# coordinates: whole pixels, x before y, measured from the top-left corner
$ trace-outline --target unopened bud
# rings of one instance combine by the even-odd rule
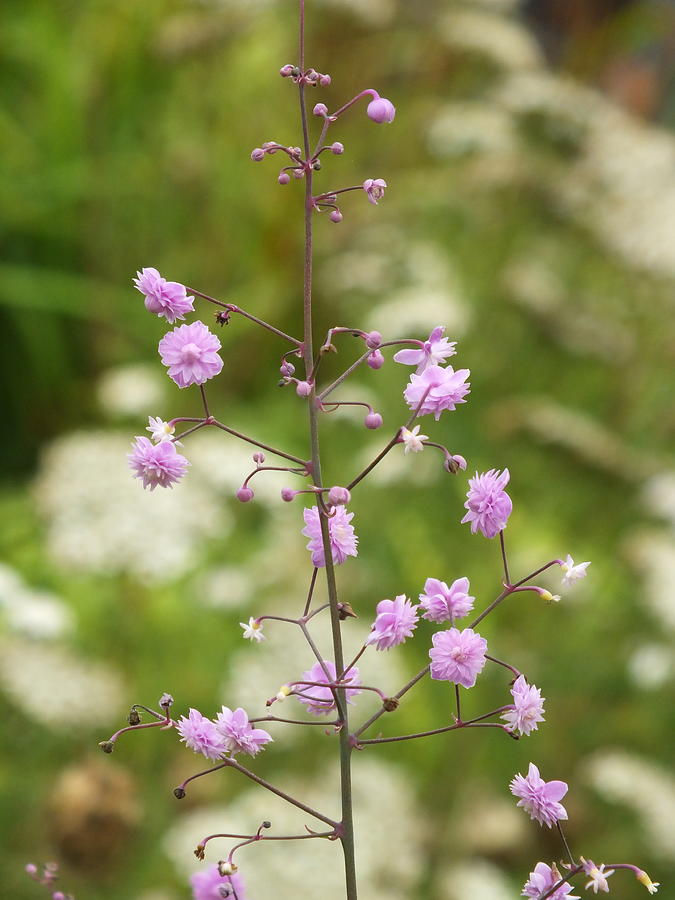
[[[343,216],[340,210],[336,209],[332,210],[329,216],[330,220],[335,223],[339,223],[343,220]]]
[[[379,428],[383,424],[383,420],[381,415],[373,411],[369,413],[366,417],[364,421],[365,426],[369,429],[374,430]]]
[[[261,452],[257,452],[253,454],[253,461],[258,465],[262,464],[265,460],[265,455]]]
[[[288,362],[289,361],[284,361],[281,365],[280,372],[283,376],[288,377],[292,376],[295,372],[295,368],[292,363]]]
[[[260,161],[264,159],[265,155],[265,151],[261,148],[254,148],[250,155],[251,160],[256,161]]]
[[[205,856],[205,847],[203,843],[199,843],[194,851],[195,856],[200,860],[204,860]]]
[[[229,324],[230,318],[230,312],[227,310],[215,313],[216,324],[223,326]]]
[[[330,148],[331,152],[336,155],[341,155],[344,151],[344,145],[340,142],[334,142]]]
[[[352,498],[349,491],[347,488],[339,486],[332,486],[328,493],[328,500],[331,505],[335,506],[348,504]]]
[[[98,745],[104,753],[111,754],[114,748],[114,743],[109,740],[107,741],[101,741]]]
[[[319,84],[324,87],[331,85],[331,76],[327,74],[319,74]]]
[[[372,369],[377,370],[381,368],[384,364],[385,360],[384,356],[380,350],[374,350],[368,357],[366,361],[367,365]]]
[[[282,702],[290,695],[291,691],[290,687],[287,685],[282,685],[276,695],[276,701]]]
[[[135,726],[139,725],[141,720],[139,712],[134,708],[132,708],[129,713],[127,719],[129,726]]]
[[[297,491],[287,487],[281,488],[281,497],[284,502],[291,502],[294,498],[297,493]]]
[[[254,491],[247,486],[243,486],[237,490],[236,495],[237,499],[241,502],[244,503],[248,502],[252,500],[254,496]]]
[[[323,103],[317,103],[313,109],[313,115],[318,116],[324,117],[328,115],[328,110],[327,106]]]
[[[399,699],[393,698],[385,698],[383,701],[383,707],[385,711],[389,712],[394,711],[398,708],[399,704]]]
[[[166,711],[173,705],[174,699],[172,695],[166,692],[160,697],[159,703],[160,707]]]
[[[368,333],[364,334],[366,345],[369,349],[375,350],[381,345],[382,341],[382,334],[378,331],[372,331]]]
[[[287,172],[281,172],[278,177],[278,183],[281,185],[286,185],[290,182],[291,178]]]
[[[237,872],[238,868],[235,864],[229,861],[225,860],[225,861],[222,860],[218,862],[218,870],[220,875],[224,877],[231,875]]]
[[[282,66],[279,73],[282,77],[289,77],[294,74],[294,66],[291,64],[287,64]]]
[[[315,171],[320,171],[322,167],[321,161],[317,158],[312,164],[312,169]]]
[[[28,875],[32,876],[37,874],[38,869],[36,865],[31,863],[25,864],[24,870]]]
[[[380,124],[385,123],[390,123],[394,120],[396,111],[394,105],[388,100],[378,96],[369,103],[367,109],[367,115],[373,121]]]
[[[272,827],[271,824],[271,822],[267,820],[266,820],[262,822],[261,827],[265,829],[268,829]]]
[[[296,385],[296,392],[298,396],[302,397],[306,397],[310,394],[312,389],[312,385],[306,381],[298,381]]]
[[[179,786],[174,789],[173,793],[176,798],[180,800],[184,798],[186,793],[183,787]]]

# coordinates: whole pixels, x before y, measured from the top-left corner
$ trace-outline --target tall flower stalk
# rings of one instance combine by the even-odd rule
[[[380,333],[335,324],[316,350],[312,297],[314,216],[322,215],[336,225],[344,217],[338,202],[355,191],[377,206],[388,184],[381,178],[368,178],[360,184],[315,193],[314,181],[324,153],[342,154],[342,143],[326,141],[330,127],[363,99],[370,120],[385,125],[395,120],[395,106],[371,88],[362,91],[331,114],[324,103],[315,104],[310,115],[322,123],[316,146],[311,145],[308,91],[330,85],[330,78],[305,64],[305,0],[299,0],[299,63],[283,65],[279,73],[297,86],[303,146],[286,146],[270,140],[250,153],[254,162],[281,153],[287,163],[277,176],[280,186],[304,179],[303,333],[299,339],[237,305],[163,278],[155,268],[143,268],[134,280],[148,310],[173,325],[194,311],[195,298],[217,306],[216,321],[221,327],[238,315],[285,343],[280,365],[281,385],[294,391],[307,408],[308,458],[302,458],[216,418],[211,409],[205,385],[223,369],[219,338],[201,321],[177,325],[160,341],[160,357],[178,387],[198,389],[201,414],[170,418],[149,417],[149,437],[138,436],[128,459],[133,473],[149,489],[172,487],[187,475],[189,461],[178,449],[191,434],[210,427],[254,447],[253,468],[235,494],[242,503],[254,500],[256,480],[269,471],[282,471],[303,487],[282,489],[280,500],[291,503],[300,494],[313,501],[303,514],[311,564],[308,590],[296,615],[261,614],[241,623],[244,638],[261,645],[265,627],[296,628],[302,633],[312,665],[298,673],[289,668],[289,680],[267,698],[265,715],[251,717],[245,709],[224,707],[212,718],[193,708],[176,720],[172,716],[173,696],[163,693],[156,709],[138,703],[131,708],[127,724],[99,745],[110,754],[122,735],[140,730],[175,731],[186,747],[208,759],[209,766],[186,777],[173,791],[179,801],[198,778],[230,770],[280,798],[314,820],[302,834],[276,834],[267,819],[244,835],[225,832],[200,837],[194,854],[203,861],[215,842],[227,841],[230,849],[216,864],[193,877],[194,900],[246,899],[245,881],[236,861],[239,849],[270,841],[330,840],[339,843],[343,852],[346,899],[358,900],[351,766],[354,750],[448,734],[471,728],[494,729],[512,740],[531,735],[545,719],[542,693],[516,666],[493,655],[477,627],[507,599],[524,594],[550,603],[560,598],[538,583],[540,575],[559,566],[564,588],[585,576],[589,563],[555,557],[520,579],[512,579],[504,533],[513,510],[508,469],[477,472],[469,482],[463,522],[498,548],[501,589],[475,616],[469,577],[458,573],[446,582],[434,572],[426,579],[417,604],[404,593],[376,603],[372,623],[356,656],[346,663],[341,630],[354,615],[349,602],[339,596],[335,568],[358,554],[358,541],[348,507],[354,490],[391,451],[400,446],[405,454],[438,452],[445,471],[454,475],[467,469],[466,459],[421,432],[416,419],[431,415],[436,421],[465,402],[470,390],[468,369],[455,369],[447,362],[457,351],[440,325],[426,339],[410,338],[386,341]],[[394,363],[415,367],[402,394],[409,411],[373,460],[343,486],[324,484],[319,434],[320,417],[344,405],[365,408],[364,426],[375,431],[383,424],[381,414],[359,399],[335,400],[332,396],[363,364],[376,372],[385,362],[383,351],[395,346]],[[522,893],[537,900],[570,898],[573,878],[589,878],[585,889],[608,891],[608,878],[618,870],[631,871],[652,894],[658,889],[645,872],[629,863],[596,864],[572,852],[562,827],[568,816],[562,803],[569,786],[560,780],[545,781],[532,761],[526,775],[516,774],[509,787],[518,804],[536,822],[559,833],[563,854],[560,860],[537,862]],[[238,756],[256,757],[271,744],[275,722],[304,727],[320,726],[339,746],[341,816],[336,820],[242,764]],[[390,651],[432,624],[436,628],[429,642],[429,662],[391,697],[376,684],[362,684],[357,664],[364,653]],[[407,695],[426,677],[445,684],[453,714],[428,731],[366,736],[383,715],[394,713]],[[466,713],[463,699],[490,663],[503,671],[509,689],[502,706],[487,711]],[[363,341],[363,352],[330,383],[319,386],[322,359],[347,335]],[[330,658],[325,657],[311,630],[317,616],[330,616],[332,643]],[[350,709],[364,693],[380,699],[376,712],[354,727]],[[302,705],[305,717],[275,715],[279,705],[292,696]],[[321,568],[329,602],[316,606],[314,596]],[[275,458],[275,465],[266,464],[266,453]],[[28,872],[39,881],[35,865]],[[298,379],[294,360],[303,368]]]

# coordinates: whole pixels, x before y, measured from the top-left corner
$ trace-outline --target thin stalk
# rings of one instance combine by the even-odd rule
[[[346,895],[348,900],[357,900],[351,781],[351,755],[352,749],[349,738],[348,716],[345,689],[340,687],[336,692],[336,701],[339,717],[344,724],[339,734],[340,746],[341,799],[342,814],[341,841],[344,856]],[[312,275],[313,231],[313,170],[308,166],[305,176],[303,309],[303,351],[306,374],[311,373],[313,366]],[[326,516],[319,512],[325,560],[325,571],[331,619],[334,662],[337,672],[344,671],[344,663],[336,581]],[[318,414],[315,392],[313,388],[308,403],[312,477],[316,487],[322,487],[321,463],[318,428]],[[301,78],[299,86],[299,97],[305,158],[310,159],[310,147],[304,84]],[[299,44],[300,68],[304,71],[305,39],[305,0],[300,0],[300,37]]]

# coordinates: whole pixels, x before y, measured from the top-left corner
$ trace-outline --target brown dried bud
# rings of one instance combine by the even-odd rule
[[[228,310],[217,311],[214,316],[216,323],[221,326],[229,324],[230,318],[230,311]]]
[[[129,713],[127,719],[129,725],[134,726],[139,725],[141,721],[140,715],[137,709],[132,708]]]
[[[353,610],[349,602],[343,601],[338,604],[338,609],[339,619],[343,621],[349,617],[358,618],[358,616]]]
[[[98,745],[104,753],[108,754],[112,753],[114,748],[114,743],[109,740],[107,741],[101,741]]]
[[[399,706],[399,700],[395,698],[385,698],[383,702],[383,707],[385,711],[390,712],[396,710]]]
[[[194,851],[194,854],[198,859],[203,861],[205,857],[205,849],[204,844],[200,843]]]
[[[183,788],[179,786],[174,789],[173,793],[176,798],[180,800],[184,798],[186,793],[184,789],[185,788]]]

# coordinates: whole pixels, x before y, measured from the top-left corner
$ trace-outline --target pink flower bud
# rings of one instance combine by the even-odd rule
[[[297,493],[297,491],[287,487],[281,488],[281,497],[284,502],[291,502],[294,498]]]
[[[37,874],[38,869],[36,865],[31,863],[25,864],[24,870],[27,874],[31,876]]]
[[[327,74],[319,74],[319,84],[324,87],[331,85],[331,76]]]
[[[367,111],[368,117],[373,121],[380,124],[385,123],[390,123],[394,120],[396,111],[394,105],[387,99],[378,96],[368,104]]]
[[[253,490],[246,486],[242,486],[236,493],[236,497],[240,502],[244,503],[248,502],[252,500],[254,496]]]
[[[386,360],[380,350],[374,350],[368,357],[366,361],[367,365],[372,369],[376,370],[381,368]]]
[[[373,411],[369,413],[366,417],[364,421],[365,426],[369,429],[374,430],[379,428],[383,423],[382,416],[378,413]]]
[[[328,493],[328,500],[331,505],[335,506],[348,504],[352,498],[349,491],[347,488],[339,486],[333,486]]]
[[[65,900],[65,896],[63,892],[59,891],[57,891],[52,894],[52,900]]]
[[[344,145],[340,142],[335,141],[330,147],[331,152],[336,155],[341,155],[344,151]]]
[[[366,346],[370,349],[374,350],[378,348],[382,342],[382,336],[380,332],[376,331],[371,331],[370,333],[366,333],[365,338]]]
[[[284,361],[280,367],[280,372],[283,376],[288,377],[292,376],[295,372],[295,368],[292,363],[288,362],[289,361]]]
[[[343,216],[340,210],[336,209],[332,210],[329,216],[330,220],[335,223],[339,223],[343,220]]]
[[[306,381],[298,381],[296,385],[296,392],[298,396],[302,397],[306,397],[310,394],[312,389],[312,385]]]
[[[313,109],[313,115],[321,117],[327,116],[328,110],[327,106],[323,103],[317,103]]]
[[[293,177],[297,179],[304,177],[304,169],[301,167],[297,167],[293,169]]]
[[[466,470],[467,466],[467,462],[465,458],[459,454],[455,454],[452,458],[455,463],[458,467],[458,468],[462,470]]]
[[[251,153],[251,159],[254,161],[259,161],[263,160],[265,155],[265,151],[261,148],[255,148]]]
[[[253,454],[253,461],[257,464],[259,465],[265,462],[265,454],[261,452],[257,452]]]
[[[285,185],[289,183],[291,179],[287,172],[281,172],[278,177],[278,183],[281,185]]]
[[[293,73],[295,67],[291,64],[287,64],[280,68],[279,74],[283,77],[290,77]]]

